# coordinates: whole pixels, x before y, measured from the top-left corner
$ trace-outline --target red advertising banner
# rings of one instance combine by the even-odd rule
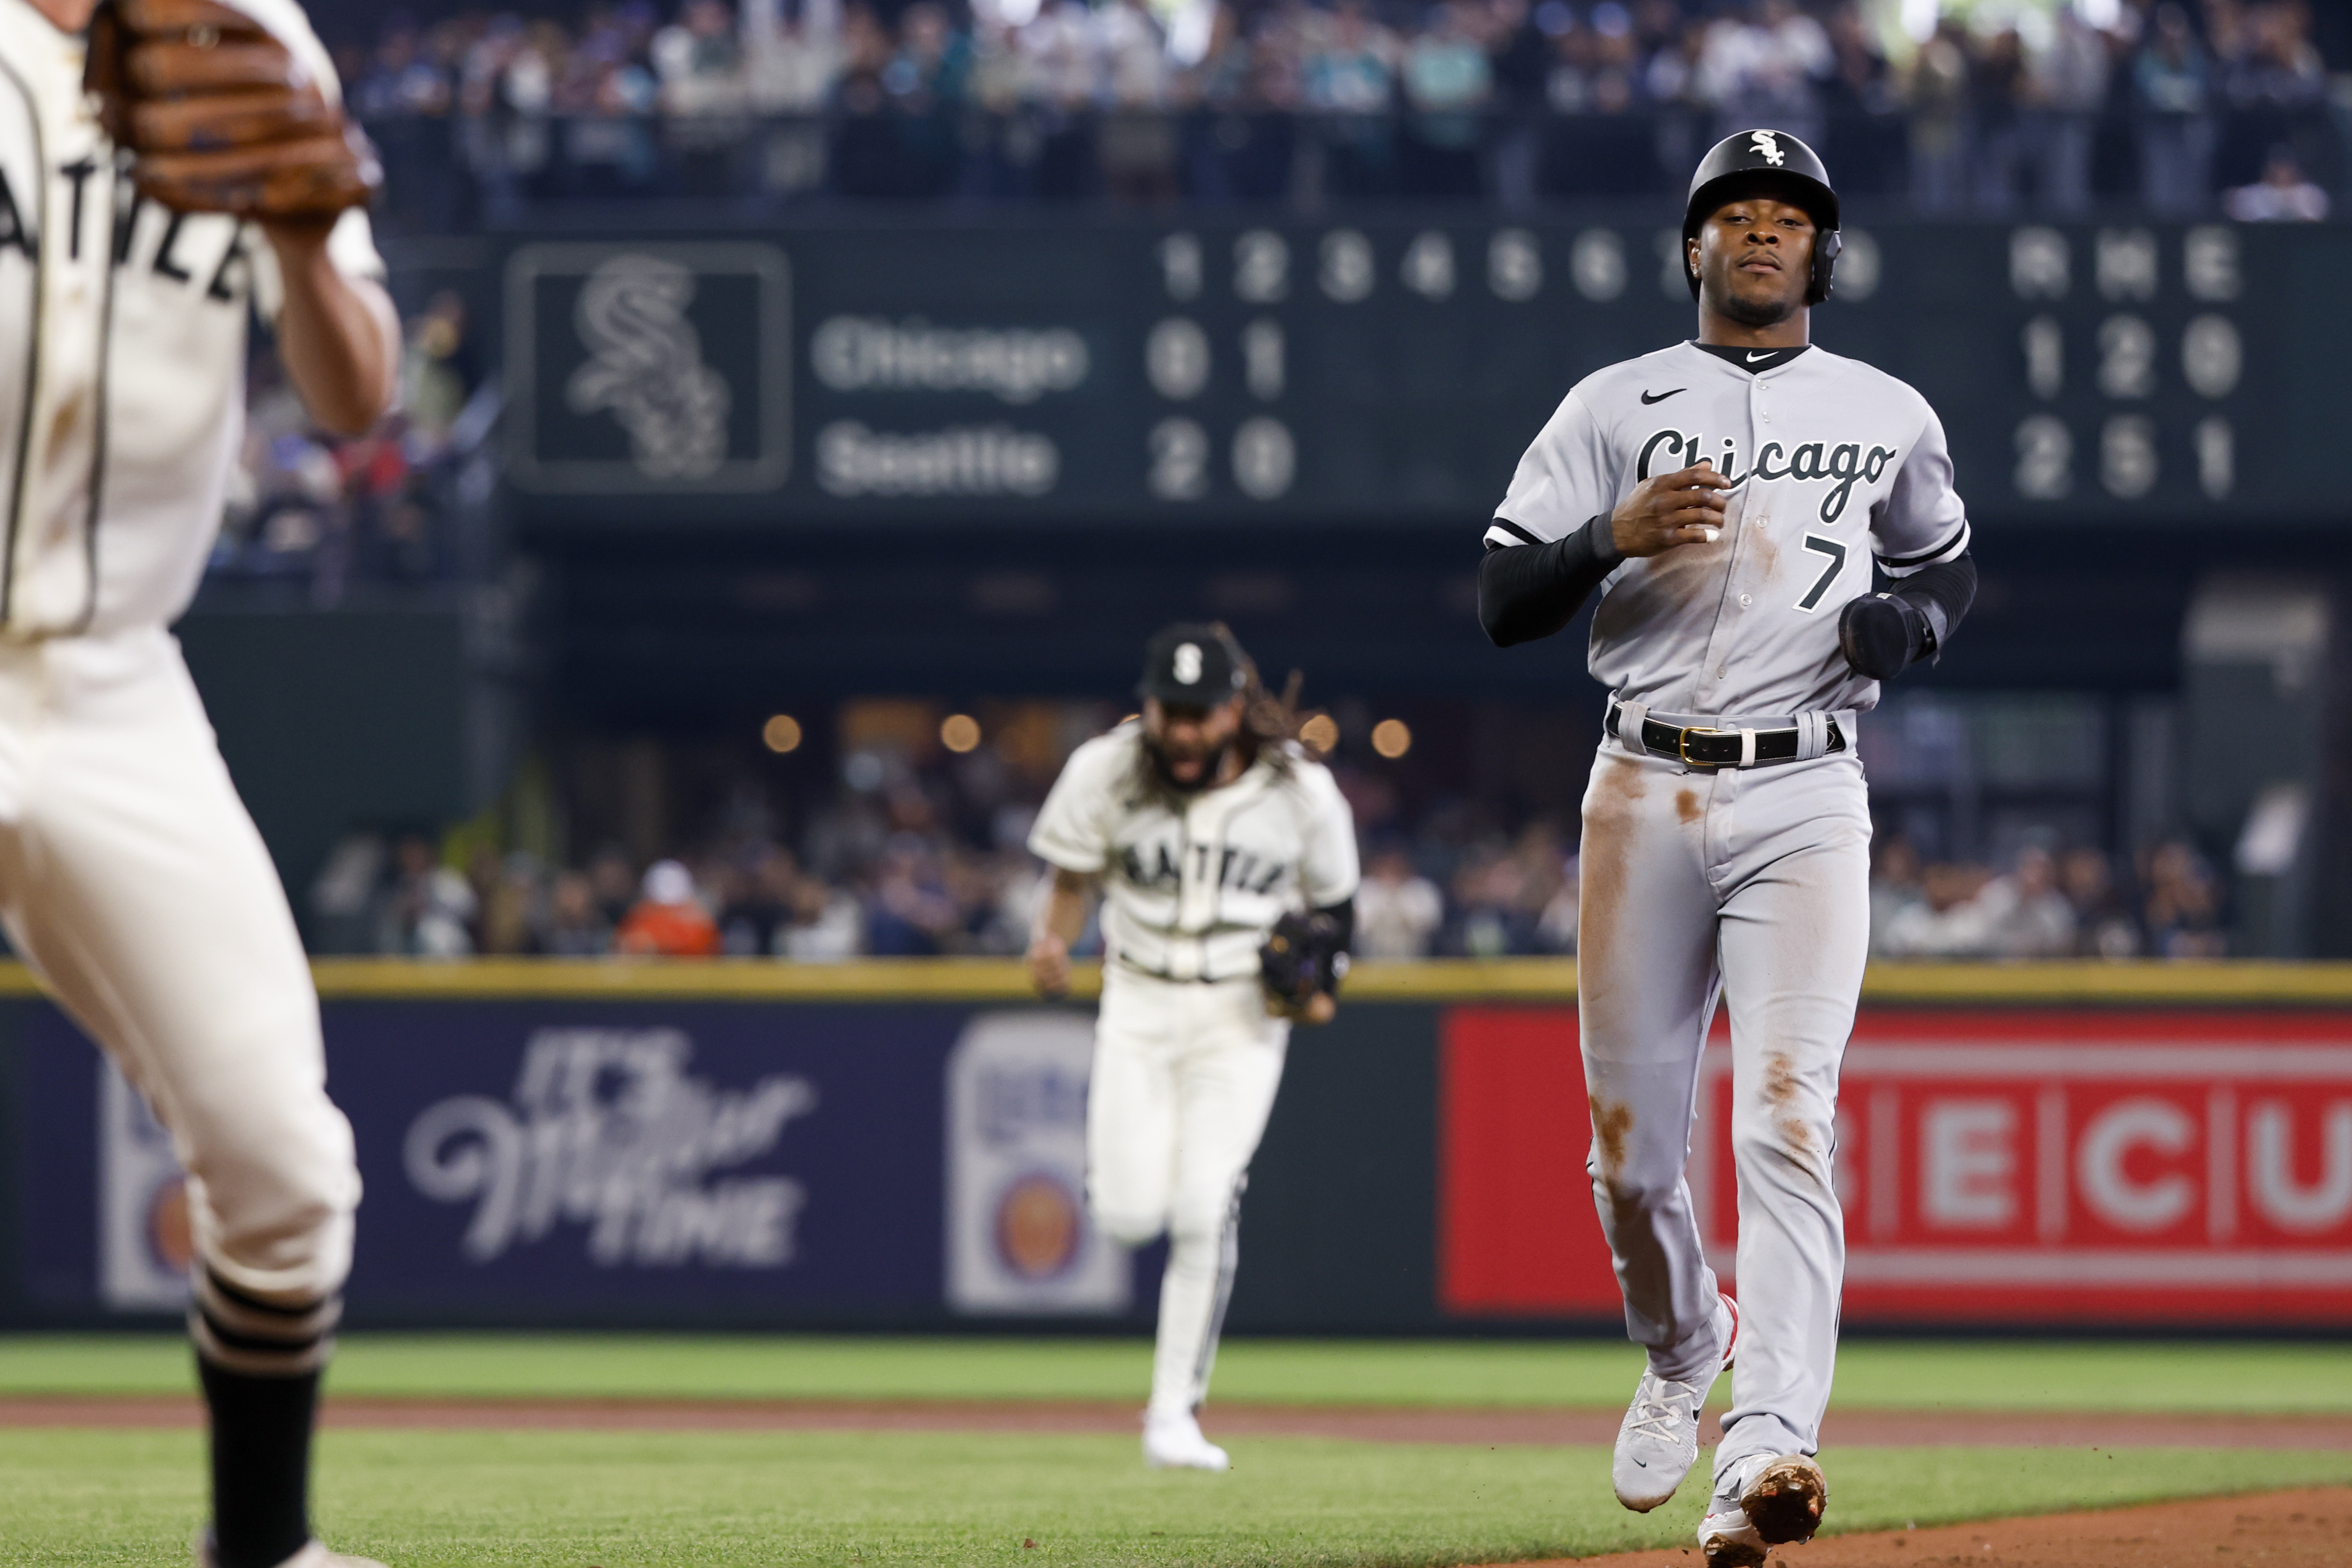
[[[1849,1321],[1965,1323],[2340,1324],[2352,1320],[2352,1014],[1872,1009],[1860,1017],[1843,1071],[1835,1171],[1848,1236],[1845,1312]],[[1448,1016],[1442,1058],[1440,1298],[1453,1313],[1589,1316],[1615,1303],[1583,1173],[1584,1118],[1573,1009],[1464,1009]],[[1736,1288],[1737,1195],[1727,1136],[1734,1065],[1721,1024],[1704,1058],[1691,1181],[1716,1268]],[[1547,1114],[1568,1121],[1557,1131],[1536,1125]]]

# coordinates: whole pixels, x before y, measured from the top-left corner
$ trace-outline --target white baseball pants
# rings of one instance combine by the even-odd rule
[[[1112,1238],[1133,1247],[1167,1234],[1171,1240],[1159,1310],[1150,1406],[1160,1412],[1191,1411],[1204,1401],[1237,1260],[1239,1205],[1247,1171],[1275,1101],[1290,1025],[1265,1014],[1263,990],[1255,977],[1216,983],[1166,982],[1111,965],[1107,965],[1087,1105],[1088,1193],[1095,1221]]]
[[[186,1172],[197,1252],[228,1286],[262,1301],[302,1306],[332,1296],[348,1274],[360,1186],[350,1125],[328,1098],[317,1000],[301,943],[271,859],[235,791],[175,640],[158,627],[0,647],[0,923],[38,978],[148,1099]]]
[[[1594,1133],[1589,1169],[1626,1305],[1627,1331],[1662,1377],[1690,1378],[1720,1353],[1710,1327],[1717,1282],[1704,1257],[1686,1177],[1700,1057],[1718,995],[1728,1001],[1733,1064],[1732,1142],[1738,1191],[1737,1273],[1740,1319],[1731,1409],[1715,1463],[1718,1476],[1748,1454],[1814,1453],[1832,1380],[1844,1258],[1842,1215],[1832,1177],[1839,1064],[1852,1028],[1867,953],[1869,818],[1863,770],[1852,752],[1749,770],[1685,771],[1674,761],[1634,757],[1611,742],[1598,755],[1584,803],[1578,993],[1581,1047]]]

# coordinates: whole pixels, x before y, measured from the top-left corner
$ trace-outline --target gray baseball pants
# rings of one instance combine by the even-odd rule
[[[1807,762],[1710,772],[1631,752],[1611,739],[1598,754],[1583,806],[1579,976],[1580,1032],[1594,1135],[1588,1168],[1625,1302],[1628,1331],[1662,1377],[1701,1376],[1721,1352],[1712,1324],[1718,1283],[1704,1255],[1686,1176],[1700,1058],[1718,996],[1728,1000],[1733,1060],[1732,1142],[1738,1193],[1738,1284],[1741,1316],[1730,1411],[1714,1464],[1718,1476],[1748,1454],[1814,1453],[1832,1380],[1844,1255],[1842,1214],[1832,1179],[1839,1064],[1853,1025],[1867,953],[1869,819],[1863,767],[1850,750]]]

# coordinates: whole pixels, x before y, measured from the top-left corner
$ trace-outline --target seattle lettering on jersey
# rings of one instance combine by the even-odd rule
[[[1268,859],[1230,844],[1217,851],[1205,843],[1190,846],[1195,880],[1210,879],[1212,853],[1218,857],[1214,880],[1218,886],[1262,896],[1271,891],[1290,869],[1291,861]],[[1139,889],[1173,888],[1181,882],[1183,847],[1172,838],[1156,838],[1148,844],[1131,843],[1118,847],[1122,877]]]
[[[1833,523],[1843,515],[1856,479],[1874,486],[1900,454],[1899,449],[1872,445],[1865,457],[1861,443],[1806,442],[1789,453],[1780,442],[1765,442],[1757,454],[1754,476],[1771,481],[1790,479],[1801,482],[1836,481],[1822,500],[1818,514],[1822,522]],[[1653,477],[1654,458],[1663,451],[1670,462],[1655,464],[1655,471],[1671,472],[1707,459],[1727,479],[1738,482],[1737,439],[1727,436],[1721,440],[1719,459],[1708,452],[1703,434],[1665,429],[1653,433],[1640,447],[1636,468],[1636,483]]]
[[[159,207],[133,192],[112,214],[110,241],[113,263],[118,268],[131,266],[142,218],[151,211],[160,216],[161,232],[146,259],[149,269],[157,277],[185,284],[203,279],[203,297],[210,302],[240,306],[250,294],[251,262],[243,225],[229,225],[226,247],[206,246],[206,254],[190,253],[184,232],[191,216]],[[68,260],[80,259],[89,184],[100,164],[85,157],[58,166],[57,175],[66,187]],[[0,249],[16,248],[29,261],[38,262],[38,235],[15,193],[5,166],[0,166]]]

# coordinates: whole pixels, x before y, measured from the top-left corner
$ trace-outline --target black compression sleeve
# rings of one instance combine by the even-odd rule
[[[1890,591],[1917,607],[1927,618],[1934,636],[1936,652],[1940,653],[1969,611],[1977,588],[1978,573],[1969,552],[1964,552],[1954,560],[1926,567],[1895,582]]]
[[[1318,909],[1315,912],[1331,916],[1338,928],[1337,951],[1351,952],[1356,921],[1355,900],[1351,897],[1337,903]]]
[[[1490,548],[1481,563],[1479,577],[1479,614],[1482,626],[1496,647],[1507,647],[1551,636],[1565,628],[1593,589],[1622,561],[1609,534],[1610,518],[1602,513],[1562,539],[1546,543]]]

